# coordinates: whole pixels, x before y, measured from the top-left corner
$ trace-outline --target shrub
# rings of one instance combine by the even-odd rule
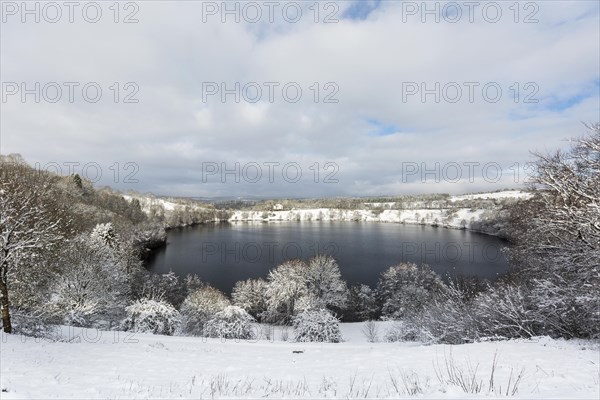
[[[396,342],[419,341],[425,343],[430,343],[436,340],[431,333],[425,329],[411,322],[406,322],[396,321],[393,325],[386,329],[384,336],[384,341],[389,342]]]
[[[347,286],[341,275],[339,267],[335,259],[329,255],[319,254],[309,260],[308,267],[305,272],[306,283],[309,294],[314,300],[315,308],[328,308],[334,310],[339,310],[344,308],[347,304],[348,292]]]
[[[374,321],[370,320],[366,322],[361,330],[361,331],[370,343],[374,343],[378,341],[378,334],[379,330],[377,325]]]
[[[424,310],[434,301],[436,295],[444,290],[444,285],[439,276],[427,265],[418,266],[413,263],[405,263],[391,267],[383,273],[378,284],[378,292],[382,306],[382,313],[385,318],[397,320],[420,314]]]
[[[342,337],[339,328],[339,323],[338,319],[325,309],[315,311],[305,311],[299,314],[294,318],[293,323],[295,336],[295,340],[299,342],[328,342],[337,343],[342,341]]]
[[[517,286],[510,284],[503,284],[496,287],[491,287],[485,292],[479,295],[474,302],[474,307],[476,323],[479,331],[483,336],[491,336],[513,338],[519,338],[523,337],[528,338],[536,335],[536,316],[532,306],[530,297],[526,288],[522,286]]]
[[[224,310],[230,304],[229,299],[220,291],[208,285],[193,292],[186,298],[181,307],[182,323],[182,331],[187,334],[194,335],[202,335],[206,324],[209,320],[219,312]]]
[[[419,326],[424,330],[431,333],[435,338],[435,342],[454,344],[458,344],[472,341],[480,335],[477,328],[474,316],[475,312],[472,297],[476,295],[474,291],[479,289],[469,282],[464,280],[454,281],[449,282],[444,291],[440,292],[435,298],[433,303],[428,306],[421,315],[414,316],[408,320],[414,325]]]
[[[174,307],[179,308],[186,297],[186,289],[185,282],[182,282],[172,271],[166,274],[148,274],[144,276],[142,286],[140,291],[141,297],[153,299],[161,301],[165,301],[173,305]]]
[[[114,317],[118,320],[123,317],[121,304],[126,301],[128,290],[127,280],[128,276],[122,263],[111,248],[80,236],[66,244],[55,260],[56,265],[54,274],[50,286],[53,293],[45,307],[46,315],[52,315],[56,320],[70,325],[81,326],[91,326],[101,317]]]
[[[249,280],[236,282],[232,292],[232,298],[234,305],[242,308],[255,318],[257,318],[267,310],[265,298],[265,294],[267,287],[267,282],[262,279],[247,279]]]
[[[267,310],[264,314],[264,319],[271,322],[286,324],[300,311],[297,303],[304,297],[308,296],[308,291],[306,283],[306,271],[309,267],[303,260],[288,260],[269,272],[268,279],[268,285],[265,293]]]
[[[252,325],[254,318],[243,309],[236,306],[227,306],[224,310],[217,313],[208,321],[205,327],[205,336],[229,339],[251,339],[256,336]]]
[[[180,314],[173,306],[165,302],[148,299],[141,299],[136,301],[126,309],[127,316],[122,322],[124,329],[136,332],[169,335],[174,333],[180,322]]]

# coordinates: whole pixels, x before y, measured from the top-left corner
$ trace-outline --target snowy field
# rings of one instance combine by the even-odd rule
[[[473,194],[467,194],[463,195],[453,196],[450,199],[451,202],[466,200],[481,199],[505,199],[509,198],[522,199],[527,199],[532,197],[532,194],[530,193],[518,190],[508,190],[504,191],[496,192]]]
[[[369,343],[361,331],[363,323],[345,323],[341,325],[345,342],[337,344],[295,343],[281,341],[281,331],[275,331],[271,340],[264,339],[254,342],[128,333],[62,328],[63,341],[53,342],[3,334],[1,344],[1,399],[98,398],[307,398],[501,398],[506,397],[534,399],[568,398],[598,399],[600,394],[599,383],[599,343],[541,338],[525,341],[488,342],[462,345],[422,345],[415,343]],[[492,380],[493,357],[497,360]],[[379,323],[381,336],[385,323]]]

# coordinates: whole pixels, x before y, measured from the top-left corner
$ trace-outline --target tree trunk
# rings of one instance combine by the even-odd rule
[[[9,307],[8,288],[4,282],[0,281],[1,306],[2,312],[2,317],[3,329],[5,333],[12,333],[12,327],[10,319]]]

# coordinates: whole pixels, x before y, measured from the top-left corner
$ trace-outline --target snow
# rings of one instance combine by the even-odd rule
[[[597,399],[599,394],[599,348],[597,342],[555,340],[547,338],[454,345],[423,345],[416,343],[369,343],[361,333],[362,323],[341,323],[344,343],[293,343],[280,341],[281,327],[275,331],[275,340],[242,341],[154,335],[149,334],[87,330],[62,326],[61,334],[71,342],[53,342],[2,334],[0,348],[2,399],[39,398],[262,398],[346,398],[361,397],[398,398],[405,397],[403,375],[418,379],[422,392],[416,397],[437,398],[486,398],[501,397],[500,385],[505,392],[512,369],[513,379],[522,367],[525,372],[514,398],[584,398]],[[479,364],[476,374],[484,387],[480,394],[465,393],[459,386],[440,382],[436,376],[435,363],[442,365],[450,359],[466,371],[469,363],[473,368]],[[495,392],[487,392],[493,357],[496,352],[498,359],[495,375]],[[381,337],[387,322],[378,322]]]
[[[228,222],[254,221],[353,221],[399,223],[423,225],[436,225],[444,227],[457,229],[470,228],[472,222],[480,221],[482,214],[487,210],[479,208],[450,208],[446,202],[432,202],[433,207],[425,208],[424,202],[416,202],[404,204],[405,209],[399,210],[386,209],[381,211],[362,209],[349,210],[343,209],[318,208],[314,209],[298,209],[283,211],[234,211]],[[473,194],[450,197],[450,204],[461,200],[482,199],[511,199],[528,198],[532,196],[530,193],[517,190],[509,190],[500,192]],[[390,206],[396,203],[364,203],[373,206]]]
[[[400,210],[387,209],[381,210],[359,209],[352,210],[344,209],[322,208],[282,210],[281,204],[276,204],[273,210],[267,211],[252,210],[248,211],[236,210],[231,212],[228,222],[303,221],[354,221],[399,223],[423,225],[435,225],[456,229],[471,228],[471,223],[479,221],[485,210],[476,208],[449,208],[448,202],[432,201],[427,208],[425,202],[421,201],[403,203],[404,209]],[[518,190],[508,190],[506,191],[463,195],[450,197],[449,202],[451,204],[462,200],[485,199],[520,199],[532,197],[531,193]],[[134,198],[138,199],[144,212],[150,212],[152,207],[161,207],[166,212],[171,212],[183,204],[173,200],[140,196],[122,195],[126,200],[130,201]],[[379,207],[390,208],[396,205],[396,201],[382,203],[365,203],[365,207]],[[205,210],[204,206],[185,203],[199,210]]]
[[[451,196],[450,201],[452,202],[464,200],[483,199],[504,199],[508,198],[523,199],[527,199],[533,196],[531,193],[518,190],[509,190],[507,191],[494,192],[488,193],[470,194],[455,196]]]
[[[138,200],[143,211],[147,213],[153,207],[160,206],[166,211],[174,211],[179,204],[175,202],[160,198],[155,198],[140,196],[122,195],[122,197],[131,202],[134,198]]]
[[[462,228],[461,221],[465,220],[467,229],[472,221],[478,221],[484,210],[465,208],[451,210],[447,209],[418,209],[396,210],[384,210],[379,214],[370,210],[351,210],[320,208],[318,209],[307,209],[287,211],[234,211],[228,221],[231,222],[254,221],[353,221],[399,223],[412,224],[438,225],[453,228]]]

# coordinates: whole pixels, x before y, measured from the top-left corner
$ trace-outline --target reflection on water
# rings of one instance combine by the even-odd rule
[[[343,276],[349,284],[362,283],[374,286],[385,269],[401,262],[428,263],[439,275],[460,275],[492,278],[506,272],[507,262],[501,250],[507,245],[495,237],[459,230],[387,223],[325,222],[272,222],[268,223],[226,223],[178,229],[168,232],[168,246],[155,252],[148,262],[148,269],[158,273],[165,273],[172,270],[181,277],[194,272],[205,281],[229,294],[235,282],[250,278],[266,277],[269,270],[287,259],[298,258],[307,259],[317,253],[331,254],[336,258]]]

